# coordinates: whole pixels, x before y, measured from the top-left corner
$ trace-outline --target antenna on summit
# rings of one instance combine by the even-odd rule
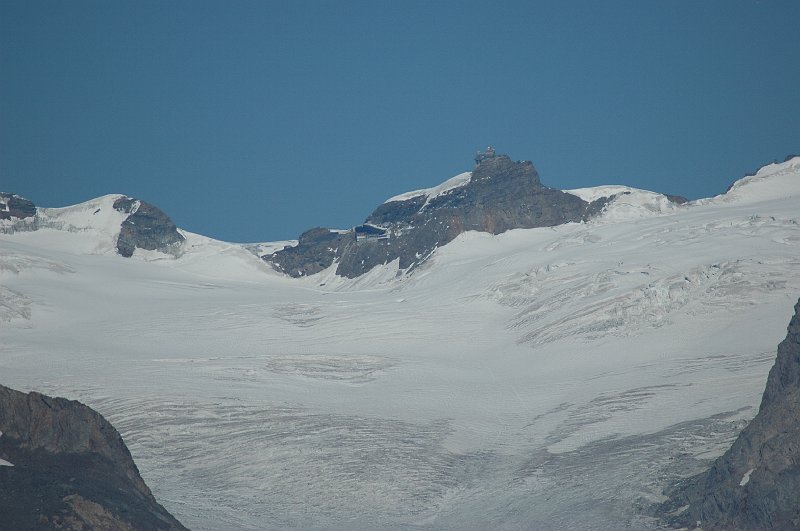
[[[484,160],[494,158],[496,155],[495,150],[492,146],[488,146],[483,152],[476,152],[475,160],[476,166],[479,166]]]

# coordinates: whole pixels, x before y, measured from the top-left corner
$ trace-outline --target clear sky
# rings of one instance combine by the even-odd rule
[[[431,186],[471,168],[474,152],[490,144],[515,159],[532,160],[546,185],[565,188],[617,183],[696,198],[722,193],[730,182],[766,163],[800,152],[800,7],[797,0],[463,1],[368,1],[0,0],[0,190],[15,192],[43,206],[66,206],[108,193],[124,193],[158,205],[182,228],[228,241],[265,241],[293,238],[313,226],[348,227],[360,222],[384,199],[404,191]]]

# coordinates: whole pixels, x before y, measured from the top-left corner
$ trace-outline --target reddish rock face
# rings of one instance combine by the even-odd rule
[[[159,504],[143,481],[133,460],[119,433],[99,414],[81,403],[60,398],[53,398],[34,392],[26,394],[0,386],[0,458],[14,465],[0,467],[0,512],[3,516],[2,525],[10,529],[88,529],[97,528],[120,529],[186,529]]]

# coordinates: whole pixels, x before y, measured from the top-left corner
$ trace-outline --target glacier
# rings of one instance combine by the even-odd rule
[[[116,195],[66,209],[47,209],[47,224],[36,230],[0,234],[0,372],[4,385],[78,399],[103,414],[120,431],[152,492],[172,514],[192,529],[363,528],[509,529],[528,528],[568,529],[659,528],[648,510],[669,483],[697,472],[723,452],[755,412],[800,287],[800,158],[793,158],[738,181],[726,194],[677,206],[651,192],[615,186],[572,191],[582,197],[618,196],[596,220],[545,228],[513,230],[497,235],[468,231],[437,250],[427,262],[408,275],[391,262],[353,280],[335,276],[335,267],[297,280],[278,274],[246,247],[188,233],[180,257],[137,249],[129,260],[115,254],[112,230],[119,220],[106,208]]]

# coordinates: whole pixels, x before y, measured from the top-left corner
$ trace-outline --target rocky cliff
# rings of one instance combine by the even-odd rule
[[[353,279],[379,265],[398,260],[400,269],[410,269],[425,261],[436,249],[448,243],[461,233],[470,230],[499,234],[511,229],[543,227],[584,220],[600,211],[607,200],[603,199],[591,204],[576,196],[542,185],[533,164],[527,161],[512,161],[507,155],[495,155],[481,157],[472,173],[460,182],[435,194],[431,193],[407,194],[378,206],[365,220],[366,226],[379,228],[384,236],[359,238],[355,231],[332,231],[318,227],[301,235],[298,245],[263,257],[277,269],[295,277],[317,273],[338,261],[336,274]]]
[[[660,509],[660,513],[675,527],[711,529],[800,529],[800,301],[798,301],[785,338],[778,347],[776,361],[769,374],[759,412],[726,453],[715,461],[709,471],[684,482],[669,493],[669,500]]]
[[[16,219],[23,219],[33,217],[36,212],[36,208],[33,202],[29,200],[13,194],[0,192],[0,220]]]
[[[0,386],[0,524],[3,529],[142,529],[177,530],[186,529],[159,504],[143,481],[119,433],[99,414],[81,403],[60,398],[53,398],[34,392],[26,394]]]
[[[117,249],[119,254],[125,257],[130,257],[136,248],[148,250],[155,250],[169,254],[175,254],[185,239],[178,231],[176,226],[166,214],[156,207],[148,203],[128,197],[121,197],[114,202],[113,206],[117,211],[129,214],[122,223],[117,241]]]

